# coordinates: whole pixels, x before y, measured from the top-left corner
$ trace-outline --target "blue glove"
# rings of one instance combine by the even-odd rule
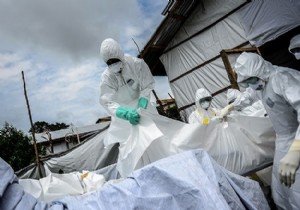
[[[122,119],[127,120],[133,125],[137,125],[138,124],[140,119],[140,115],[137,113],[135,109],[130,108],[123,106],[121,106],[117,108],[116,112],[116,116]]]
[[[138,102],[137,109],[140,108],[147,109],[148,101],[149,100],[144,97],[141,97]]]

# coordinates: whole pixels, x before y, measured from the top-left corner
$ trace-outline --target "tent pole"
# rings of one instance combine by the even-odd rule
[[[36,164],[37,164],[40,177],[41,178],[43,177],[40,165],[40,163],[38,151],[35,137],[35,131],[32,119],[30,108],[29,101],[27,95],[26,88],[26,84],[23,70],[22,72],[22,76],[24,87],[24,93],[25,97],[28,110],[29,117],[31,125],[31,128],[33,140],[35,153],[36,159]]]

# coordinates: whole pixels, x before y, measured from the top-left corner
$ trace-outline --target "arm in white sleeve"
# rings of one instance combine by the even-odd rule
[[[289,187],[295,182],[296,176],[296,171],[298,170],[300,163],[300,85],[299,87],[300,80],[300,76],[299,72],[295,72],[287,70],[288,71],[283,72],[279,75],[276,75],[275,80],[279,80],[274,83],[276,87],[274,89],[276,93],[283,96],[285,100],[289,103],[296,112],[297,117],[298,125],[294,140],[285,156],[280,160],[279,171],[280,181],[284,184]],[[286,117],[292,118],[292,115]]]
[[[239,95],[233,103],[232,103],[235,110],[242,110],[242,109],[251,105],[252,105],[253,102],[257,100],[257,95],[256,97],[255,91],[250,88],[247,88],[246,90]]]
[[[298,124],[299,125],[296,132],[295,139],[300,141],[300,84],[300,73],[298,72],[291,72],[295,74],[291,74],[290,72],[286,72],[279,76],[278,78],[278,83],[283,96],[285,99],[293,108],[296,111]]]
[[[139,77],[140,83],[141,92],[140,93],[140,97],[144,97],[148,99],[149,99],[151,91],[153,90],[155,86],[155,82],[150,70],[148,66],[143,59],[139,59],[140,65]]]
[[[110,80],[106,75],[102,75],[100,87],[100,103],[111,115],[115,115],[116,111],[116,109],[120,106],[119,103],[118,104],[116,100],[117,94],[117,89],[113,86],[112,81],[108,81]]]

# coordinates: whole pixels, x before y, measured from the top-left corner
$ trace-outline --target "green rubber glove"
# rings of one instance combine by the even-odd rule
[[[137,125],[138,124],[140,119],[140,115],[137,113],[135,109],[130,108],[123,106],[121,106],[117,108],[116,112],[116,116],[122,119],[127,120],[133,125]]]
[[[144,97],[141,97],[138,102],[137,109],[140,108],[147,109],[148,101],[149,100]]]

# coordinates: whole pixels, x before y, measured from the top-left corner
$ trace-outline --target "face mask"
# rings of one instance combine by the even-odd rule
[[[200,106],[204,109],[208,109],[210,106],[210,102],[209,101],[205,101],[201,103]]]
[[[253,89],[254,90],[262,90],[265,86],[265,81],[264,81],[260,79],[254,84],[249,84],[249,87]]]
[[[114,63],[108,66],[109,70],[113,72],[114,73],[120,73],[123,67],[123,63],[120,61],[121,62]]]
[[[295,58],[298,60],[300,60],[300,52],[295,52],[297,53],[294,53]]]

